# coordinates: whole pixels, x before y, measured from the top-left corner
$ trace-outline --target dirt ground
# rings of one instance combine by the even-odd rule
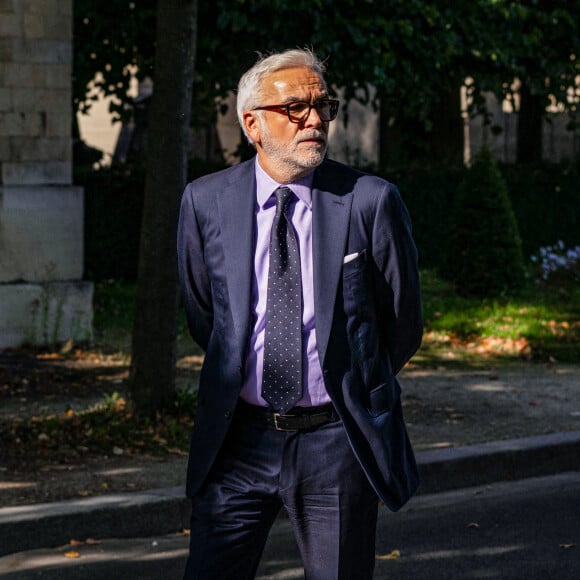
[[[426,369],[409,364],[401,375],[405,415],[415,450],[467,445],[489,441],[523,437],[563,431],[580,430],[580,365],[522,363],[480,369],[456,370],[444,366]],[[3,453],[0,441],[0,506],[56,501],[109,493],[135,491],[184,485],[187,456],[178,452],[165,457],[146,455],[75,455],[65,460],[36,456],[15,462]],[[57,413],[70,409],[77,411],[91,407],[114,393],[123,393],[128,370],[127,361],[119,357],[64,357],[17,351],[0,351],[0,421]],[[200,360],[191,357],[179,362],[180,381],[195,382]]]

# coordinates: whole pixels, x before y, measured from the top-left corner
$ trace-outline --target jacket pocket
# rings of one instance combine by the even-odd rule
[[[361,319],[359,318],[367,319],[372,315],[370,299],[369,274],[367,260],[367,249],[361,251],[355,259],[343,264],[343,270],[344,306],[347,317]]]
[[[391,381],[383,383],[369,392],[369,413],[373,418],[391,410],[394,406],[395,402],[400,398],[400,387],[397,380],[393,377]]]

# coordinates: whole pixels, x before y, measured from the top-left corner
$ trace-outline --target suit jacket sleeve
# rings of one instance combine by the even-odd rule
[[[388,182],[382,195],[377,197],[372,233],[372,250],[376,276],[374,277],[375,295],[381,298],[377,301],[378,316],[380,321],[381,343],[386,345],[393,372],[397,374],[416,351],[421,343],[423,328],[418,267],[418,256],[412,233],[410,217],[397,188]]]
[[[207,348],[213,325],[213,309],[210,283],[205,266],[203,241],[199,221],[199,217],[196,213],[193,185],[189,184],[186,188],[182,198],[178,228],[178,263],[180,284],[189,328],[191,335],[203,350],[207,350]]]

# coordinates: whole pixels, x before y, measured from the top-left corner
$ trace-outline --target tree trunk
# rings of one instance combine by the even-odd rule
[[[430,156],[434,162],[445,166],[460,167],[464,164],[464,123],[461,114],[461,90],[459,84],[449,88],[447,92],[443,94],[440,100],[432,106],[430,117],[432,122]]]
[[[175,394],[176,335],[178,301],[178,284],[176,254],[176,233],[180,200],[186,181],[196,37],[197,11],[197,0],[158,0],[157,17],[154,94],[151,103],[147,144],[145,196],[142,223],[135,317],[132,340],[132,357],[129,381],[129,392],[134,411],[140,415],[151,416],[172,404]]]
[[[527,85],[523,82],[519,91],[520,97],[520,104],[518,117],[517,134],[517,162],[526,163],[541,162],[542,158],[543,142],[543,123],[545,112],[545,108],[542,102],[542,98],[537,95],[532,94]]]

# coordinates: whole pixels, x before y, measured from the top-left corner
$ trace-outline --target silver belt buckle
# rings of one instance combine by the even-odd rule
[[[293,429],[284,428],[278,424],[278,420],[282,415],[279,413],[273,413],[274,423],[275,430],[280,431],[286,432],[293,431]]]

